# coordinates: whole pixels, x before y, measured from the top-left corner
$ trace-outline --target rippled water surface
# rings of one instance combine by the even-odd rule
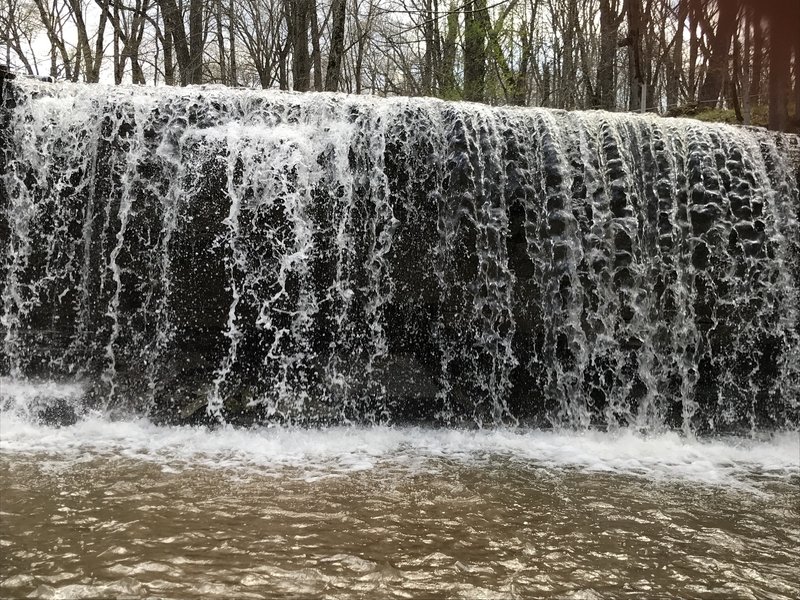
[[[724,440],[699,442],[668,435],[643,438],[630,433],[585,435],[508,431],[478,432],[407,429],[259,430],[160,428],[144,423],[114,423],[91,419],[69,428],[52,429],[7,420],[0,424],[1,516],[0,597],[116,597],[511,598],[555,597],[796,598],[798,593],[800,444],[796,433],[761,441]]]

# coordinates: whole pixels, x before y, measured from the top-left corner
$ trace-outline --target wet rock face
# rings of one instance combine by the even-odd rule
[[[70,404],[63,400],[57,400],[41,407],[37,412],[37,420],[43,424],[57,427],[74,425],[78,419],[75,409]]]
[[[0,132],[4,172],[0,189],[3,375],[91,381],[85,400],[96,407],[145,411],[159,420],[200,423],[278,420],[308,423],[391,421],[478,424],[519,421],[538,425],[661,428],[723,431],[792,425],[800,413],[798,138],[695,122],[613,114],[501,109],[420,99],[391,99],[213,90],[111,88],[16,81]]]

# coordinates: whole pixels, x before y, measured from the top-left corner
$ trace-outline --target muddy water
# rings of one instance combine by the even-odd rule
[[[677,439],[544,434],[443,432],[409,430],[213,432],[95,423],[96,430],[0,429],[1,516],[0,597],[338,598],[525,598],[550,597],[797,598],[800,574],[800,508],[798,504],[800,446],[796,434],[747,446],[737,441],[705,443]]]

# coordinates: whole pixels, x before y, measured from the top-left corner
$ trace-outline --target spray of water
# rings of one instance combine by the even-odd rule
[[[198,88],[156,89],[20,82],[0,136],[3,157],[0,263],[2,267],[2,374],[14,380],[80,381],[86,403],[106,411],[142,411],[164,420],[335,422],[439,421],[468,424],[527,423],[575,428],[705,431],[795,427],[800,413],[800,234],[796,172],[797,138],[726,126],[642,116],[495,108],[422,99],[391,99]]]

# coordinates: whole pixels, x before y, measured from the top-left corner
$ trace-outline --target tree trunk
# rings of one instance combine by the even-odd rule
[[[345,18],[346,0],[333,0],[331,7],[332,17],[332,24],[330,48],[328,58],[324,90],[334,92],[338,91],[344,51],[345,23]]]
[[[50,62],[50,76],[54,81],[57,76],[58,72],[57,63],[57,54],[56,45],[51,43]],[[69,65],[65,65],[65,69],[66,67]]]
[[[512,93],[512,104],[522,106],[527,105],[528,93],[528,73],[532,51],[532,33],[526,23],[524,23],[520,30],[520,37],[522,46],[521,53],[520,66],[515,78]]]
[[[131,52],[132,80],[134,84],[139,84],[144,85],[146,82],[144,73],[139,58],[139,50],[141,46],[147,22],[146,12],[149,7],[149,0],[143,0],[140,7],[140,12],[135,16],[132,29],[133,44]]]
[[[628,47],[630,96],[629,103],[629,110],[637,111],[642,109],[645,80],[643,70],[643,64],[641,30],[641,0],[625,0],[626,12],[628,24],[628,37],[625,41]]]
[[[279,88],[282,90],[289,90],[289,79],[288,75],[289,67],[288,61],[291,50],[291,15],[289,7],[284,5],[282,17],[286,22],[286,26],[287,34],[286,39],[279,49],[278,66],[278,74]]]
[[[447,28],[444,41],[442,45],[442,58],[439,76],[439,95],[446,99],[455,99],[457,95],[455,76],[456,44],[458,33],[458,13],[456,7],[455,2],[451,0],[448,11],[447,24]]]
[[[560,103],[560,107],[567,109],[575,109],[575,97],[574,90],[577,77],[575,55],[575,21],[577,10],[576,0],[569,0],[566,7],[567,15],[565,27],[562,33],[563,47],[563,68],[560,88],[561,94]]]
[[[738,0],[725,0],[718,2],[719,8],[718,21],[716,31],[711,41],[709,64],[705,79],[699,91],[698,102],[705,107],[713,108],[717,105],[728,70],[731,42],[736,26],[736,18],[738,11]]]
[[[173,58],[173,42],[171,32],[165,27],[163,48],[164,56],[164,76],[166,85],[175,85],[174,63]]]
[[[287,5],[289,26],[288,30],[292,51],[292,67],[293,89],[297,91],[308,91],[310,87],[311,66],[308,46],[309,40],[310,8],[311,0],[294,0]]]
[[[104,41],[104,37],[105,27],[107,23],[109,11],[108,12],[109,0],[105,0],[100,14],[95,43],[95,49],[93,57],[91,72],[92,82],[99,82],[101,65],[105,50]]]
[[[124,69],[124,65],[121,58],[120,49],[120,36],[121,30],[119,6],[119,2],[114,2],[114,7],[113,11],[114,17],[113,44],[113,50],[114,76],[115,84],[118,85],[122,83]]]
[[[234,4],[234,0],[230,0],[228,11],[229,41],[229,48],[230,64],[229,71],[230,85],[234,87],[238,85],[237,70],[235,36],[235,29],[234,25],[235,21]]]
[[[744,45],[742,61],[742,83],[741,87],[743,122],[746,126],[751,124],[751,99],[750,95],[751,75],[751,37],[752,15],[751,11],[746,11],[745,15],[744,32]]]
[[[749,93],[751,103],[757,105],[761,104],[761,84],[763,76],[763,69],[764,41],[763,28],[760,15],[751,7],[750,14],[753,27],[753,47],[752,72]]]
[[[678,4],[676,36],[675,36],[669,73],[666,84],[667,108],[675,107],[681,104],[680,91],[680,80],[683,75],[683,34],[688,12],[688,0],[679,0]]]
[[[348,86],[348,92],[354,89],[355,94],[360,94],[362,90],[363,74],[362,70],[367,40],[366,41],[367,32],[364,31],[361,19],[356,18],[352,21],[355,28],[356,51],[355,56],[355,60],[353,66],[352,81]],[[354,0],[354,10],[356,10],[357,5]]]
[[[699,40],[697,35],[699,15],[701,8],[699,0],[688,0],[689,4],[688,12],[690,37],[689,42],[689,63],[688,86],[688,101],[692,103],[696,101],[697,83],[697,62],[699,47]]]
[[[545,61],[543,65],[542,73],[541,98],[541,105],[545,107],[550,106],[551,95],[552,77],[549,63]]]
[[[6,44],[6,65],[11,65],[11,53],[12,49],[25,68],[28,75],[38,75],[38,66],[34,58],[34,66],[30,63],[23,48],[22,41],[19,30],[15,21],[7,25],[8,31],[3,32],[2,38]]]
[[[741,84],[742,80],[742,66],[741,68],[742,56],[741,43],[738,36],[734,36],[733,43],[733,51],[732,58],[733,66],[731,76],[729,80],[728,85],[730,100],[735,112],[738,123],[744,123],[744,118],[739,96],[739,90],[743,89]]]
[[[70,5],[75,23],[75,27],[78,39],[78,48],[84,62],[85,80],[89,83],[98,83],[100,67],[104,51],[103,39],[105,26],[107,18],[109,0],[104,0],[101,8],[94,52],[92,52],[83,12],[83,8],[79,0],[70,0]]]
[[[488,12],[486,8],[486,0],[470,0],[464,4],[465,29],[464,34],[464,99],[469,101],[480,102],[484,101],[486,68],[486,37],[488,30]]]
[[[314,1],[312,2],[310,8],[311,38],[311,44],[312,48],[311,61],[313,65],[314,81],[314,91],[323,91],[322,67],[322,63],[320,43],[320,34],[318,22],[317,8]]]
[[[175,0],[158,0],[161,7],[164,23],[165,49],[165,66],[167,62],[167,46],[170,46],[169,55],[174,48],[180,74],[180,85],[186,85],[193,82],[194,71],[190,73],[191,57],[181,13]],[[165,69],[165,79],[167,79],[166,67]],[[169,78],[174,80],[174,74]],[[170,42],[166,42],[169,37]]]
[[[220,71],[219,76],[221,84],[222,83],[228,84],[227,71],[227,63],[225,53],[225,48],[223,32],[222,17],[223,13],[222,6],[222,2],[218,0],[216,4],[215,18],[216,22],[216,33],[219,58],[219,67]]]
[[[423,32],[424,30],[424,38],[425,50],[423,59],[421,83],[421,91],[422,95],[431,95],[432,90],[433,72],[434,29],[435,16],[433,15],[432,4],[432,0],[425,0],[424,23]]]
[[[132,81],[135,84],[145,85],[146,81],[139,57],[139,51],[144,34],[146,21],[145,14],[148,2],[145,0],[141,6],[141,12],[135,15],[132,25],[130,36],[124,49],[129,55],[131,61]]]
[[[204,19],[203,14],[204,4],[203,0],[190,0],[189,11],[189,71],[187,79],[190,84],[198,84],[202,83],[203,77],[203,31]]]
[[[613,111],[616,107],[615,70],[615,62],[618,38],[619,18],[612,9],[610,0],[600,0],[600,47],[597,74],[597,84],[593,107]]]
[[[366,40],[361,36],[358,43],[355,63],[354,67],[355,93],[360,94],[362,93],[363,81],[363,66],[366,50]]]

